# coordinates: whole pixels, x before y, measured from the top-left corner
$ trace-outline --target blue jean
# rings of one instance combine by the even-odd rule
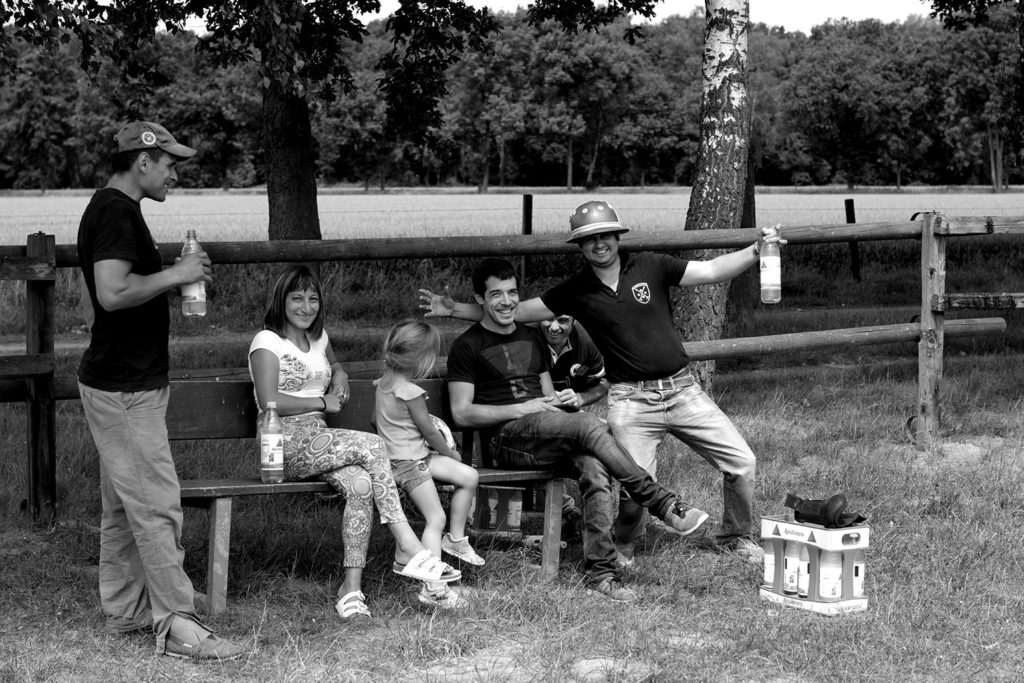
[[[100,457],[100,486],[102,505],[99,568],[99,587],[101,603],[110,630],[125,632],[153,627],[157,637],[157,652],[161,653],[175,614],[196,621],[193,585],[183,569],[184,552],[180,542],[183,516],[180,501],[180,489],[167,437],[166,414],[169,395],[169,388],[137,392],[107,392],[79,384],[82,406]]]
[[[656,476],[656,449],[667,433],[675,436],[723,474],[723,511],[719,543],[725,543],[740,537],[751,537],[754,533],[753,492],[756,464],[756,458],[744,439],[731,421],[697,383],[679,388],[664,390],[638,389],[636,385],[615,383],[611,385],[608,394],[608,423],[616,439],[651,476]],[[621,543],[633,542],[643,534],[643,510],[624,498],[620,503],[619,516],[616,526],[616,540]]]
[[[579,483],[582,500],[583,529],[582,535],[584,562],[584,570],[587,575],[588,582],[597,583],[608,577],[617,576],[618,568],[615,562],[616,550],[612,534],[612,527],[615,516],[614,484],[606,468],[593,456],[578,456],[572,460],[574,473]]]
[[[582,455],[590,455],[600,463],[611,477],[620,482],[622,489],[637,503],[662,519],[677,496],[656,482],[652,476],[638,466],[612,435],[607,424],[592,414],[585,412],[551,412],[545,411],[530,414],[503,424],[491,438],[490,451],[498,467],[513,469],[557,469],[569,467],[573,458]]]

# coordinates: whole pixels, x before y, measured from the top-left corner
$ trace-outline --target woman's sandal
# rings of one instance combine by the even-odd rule
[[[446,583],[459,580],[462,576],[461,572],[433,556],[429,550],[424,549],[416,553],[405,565],[395,561],[393,565],[393,572],[400,575],[422,581],[441,582]]]
[[[342,621],[348,621],[356,617],[362,617],[371,618],[371,614],[365,602],[365,595],[360,591],[352,591],[341,597],[336,604],[335,608]]]

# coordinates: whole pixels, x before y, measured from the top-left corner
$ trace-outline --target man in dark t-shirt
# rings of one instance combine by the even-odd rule
[[[588,412],[565,411],[555,394],[549,372],[550,361],[544,337],[537,329],[516,324],[514,318],[519,299],[513,265],[502,259],[485,259],[473,273],[473,287],[485,316],[454,341],[447,358],[447,373],[452,416],[460,426],[480,429],[497,466],[513,469],[563,468],[579,455],[592,455],[638,504],[649,510],[682,536],[691,533],[703,523],[707,515],[684,504],[676,495],[659,485],[618,445],[605,423]],[[590,589],[617,601],[633,601],[637,594],[620,584],[609,520],[599,537],[585,541],[586,568]],[[581,477],[581,488],[587,486],[587,480]]]
[[[578,245],[586,263],[578,273],[539,296],[522,302],[515,320],[521,323],[539,322],[560,314],[572,315],[587,329],[604,357],[609,385],[608,422],[616,438],[642,468],[656,476],[656,446],[671,432],[723,474],[723,512],[718,544],[750,562],[763,563],[764,552],[754,539],[753,485],[756,466],[755,456],[733,423],[701,389],[690,372],[686,352],[676,336],[672,316],[670,289],[676,286],[691,286],[729,281],[757,262],[763,242],[781,242],[777,226],[762,228],[760,239],[751,246],[704,261],[690,261],[660,254],[619,252],[620,234],[628,232],[608,202],[590,200],[578,206],[570,216],[570,242]],[[421,308],[430,316],[452,316],[469,320],[480,320],[480,308],[420,289]],[[630,501],[622,500],[615,538],[627,553],[643,532],[643,512]]]
[[[194,587],[182,567],[180,490],[167,437],[169,311],[167,291],[182,285],[212,280],[210,262],[205,252],[186,255],[166,270],[139,206],[143,197],[162,202],[177,178],[176,164],[195,155],[195,150],[178,143],[164,127],[151,122],[135,121],[123,126],[114,138],[113,173],[106,186],[95,193],[81,219],[77,245],[81,270],[82,300],[92,337],[78,369],[79,389],[84,412],[100,458],[100,489],[103,512],[100,532],[99,591],[108,630],[115,633],[155,632],[157,653],[190,659],[221,660],[240,657],[242,649],[208,631],[199,621],[194,606]]]

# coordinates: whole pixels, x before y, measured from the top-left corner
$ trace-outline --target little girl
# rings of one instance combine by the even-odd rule
[[[461,462],[446,426],[428,413],[424,390],[413,382],[433,374],[441,344],[440,334],[433,326],[415,319],[399,322],[389,333],[384,344],[385,374],[376,381],[375,422],[391,464],[396,485],[406,493],[426,520],[421,543],[439,558],[443,551],[469,564],[482,565],[486,562],[471,547],[465,532],[470,507],[478,482],[477,470]],[[426,581],[419,595],[420,603],[450,609],[465,607],[466,603],[446,583]],[[442,537],[446,519],[433,479],[457,487],[451,499],[449,532]],[[443,425],[447,438],[439,429]]]

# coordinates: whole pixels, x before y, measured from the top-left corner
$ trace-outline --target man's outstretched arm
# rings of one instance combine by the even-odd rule
[[[771,242],[782,244],[787,244],[781,237],[778,224],[772,226],[761,228],[762,236],[758,241],[749,247],[725,254],[707,261],[690,261],[687,265],[685,272],[679,283],[680,286],[691,286],[724,282],[733,279],[753,265],[758,262],[760,249],[764,243]]]
[[[473,321],[480,321],[483,316],[483,309],[476,303],[455,302],[446,288],[442,294],[436,294],[426,289],[419,289],[420,308],[424,313],[425,317],[453,317],[459,319]],[[549,319],[555,316],[538,296],[519,303],[515,315],[515,321],[523,323],[538,322]]]

